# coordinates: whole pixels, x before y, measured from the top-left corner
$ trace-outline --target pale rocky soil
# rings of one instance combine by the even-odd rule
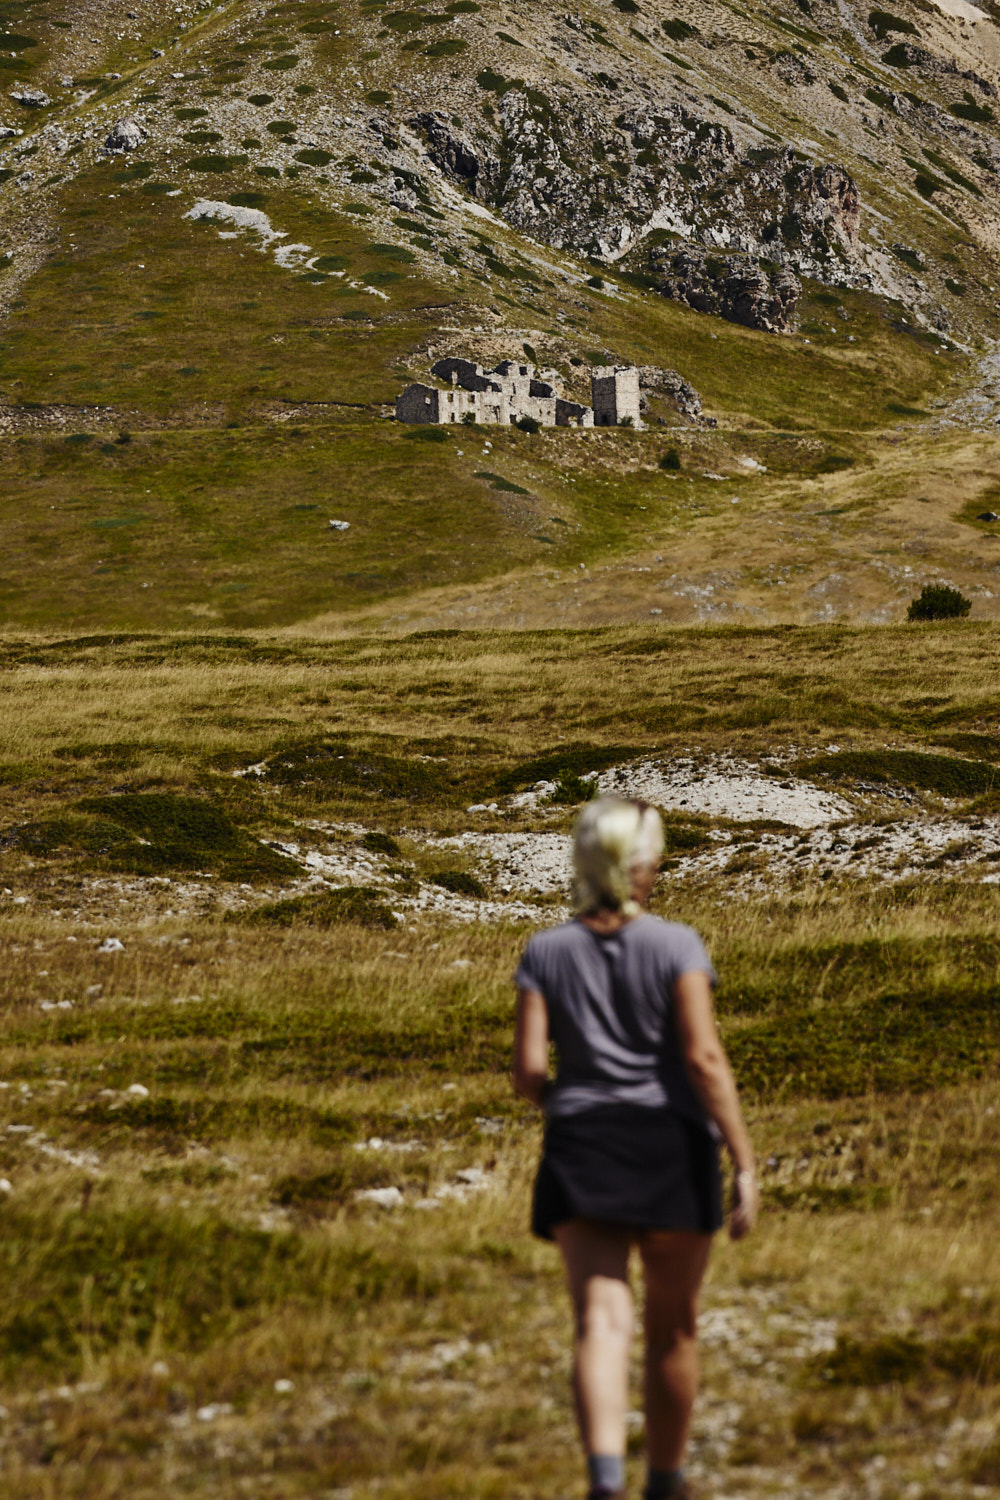
[[[720,886],[730,899],[780,893],[809,880],[839,878],[889,884],[913,878],[1000,884],[1000,818],[960,816],[939,799],[921,800],[899,788],[838,794],[780,772],[780,762],[801,753],[790,748],[765,764],[731,755],[650,758],[609,769],[596,778],[599,792],[643,797],[664,810],[706,818],[706,847],[671,859],[668,879],[677,884]],[[90,878],[72,886],[63,905],[54,897],[49,908],[56,917],[91,926],[97,940],[113,935],[114,924],[144,912],[153,920],[251,908],[264,901],[346,886],[375,888],[406,927],[434,919],[469,923],[507,921],[545,925],[568,915],[571,892],[571,838],[548,825],[566,812],[552,806],[553,783],[543,782],[502,802],[470,806],[475,828],[443,838],[412,829],[402,838],[438,856],[454,850],[457,865],[473,869],[488,891],[485,898],[453,894],[420,877],[405,857],[370,852],[359,842],[367,830],[362,823],[309,822],[295,839],[273,844],[302,864],[302,876],[280,888],[225,887],[208,877]],[[539,828],[512,830],[503,826],[513,816],[538,818]],[[27,903],[36,898],[8,887],[0,901]],[[400,880],[401,866],[411,873]]]

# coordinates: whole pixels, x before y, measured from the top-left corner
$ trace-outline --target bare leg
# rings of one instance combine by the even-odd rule
[[[696,1233],[656,1231],[642,1235],[639,1240],[646,1281],[645,1331],[646,1339],[645,1388],[648,1456],[651,1469],[674,1470],[682,1464],[699,1377],[699,1367],[696,1329],[699,1291],[708,1260],[711,1236]]]
[[[556,1227],[554,1234],[564,1259],[576,1320],[576,1353],[574,1373],[574,1391],[581,1437],[587,1455],[625,1455],[629,1347],[633,1328],[633,1302],[628,1280],[628,1260],[632,1236],[627,1230],[580,1219]]]

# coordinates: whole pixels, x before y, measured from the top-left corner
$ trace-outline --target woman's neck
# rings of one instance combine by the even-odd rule
[[[635,919],[641,912],[631,916],[625,915],[620,910],[600,909],[582,915],[580,920],[593,931],[600,933],[610,933],[618,930]]]

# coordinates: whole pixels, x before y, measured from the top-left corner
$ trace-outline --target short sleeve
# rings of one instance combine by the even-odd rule
[[[518,988],[531,989],[540,993],[544,993],[543,987],[540,975],[540,965],[538,961],[538,950],[536,941],[533,937],[528,943],[525,948],[515,975],[515,984]]]
[[[698,934],[690,927],[678,925],[674,932],[674,942],[672,955],[675,977],[691,971],[700,971],[706,973],[713,988],[718,985],[718,976],[702,940]]]

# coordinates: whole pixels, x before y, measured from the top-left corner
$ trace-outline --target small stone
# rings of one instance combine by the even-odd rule
[[[0,1193],[4,1194],[8,1194],[12,1192],[12,1184],[7,1178],[0,1178]]]
[[[985,522],[994,522],[1000,520],[1000,514],[993,511],[985,511],[977,515],[977,520]]]
[[[276,1393],[285,1394],[293,1392],[295,1388],[294,1382],[286,1378],[279,1378],[274,1383],[273,1389]]]
[[[153,48],[151,51],[151,56],[154,58],[162,58],[165,54],[163,49]]]
[[[118,939],[114,937],[107,937],[98,948],[98,953],[105,954],[116,953],[125,951],[125,945]]]
[[[231,1403],[213,1403],[200,1408],[196,1411],[196,1416],[199,1421],[206,1422],[211,1422],[222,1416],[231,1414],[233,1410]]]
[[[347,532],[350,528],[350,523],[342,520],[329,519],[329,527],[338,532]]]
[[[135,1083],[127,1088],[126,1094],[138,1098],[145,1098],[149,1096],[149,1089],[145,1086],[139,1083]]]
[[[355,1200],[361,1202],[368,1202],[387,1209],[402,1206],[404,1202],[403,1194],[396,1186],[385,1188],[376,1188],[357,1191],[355,1195]]]

